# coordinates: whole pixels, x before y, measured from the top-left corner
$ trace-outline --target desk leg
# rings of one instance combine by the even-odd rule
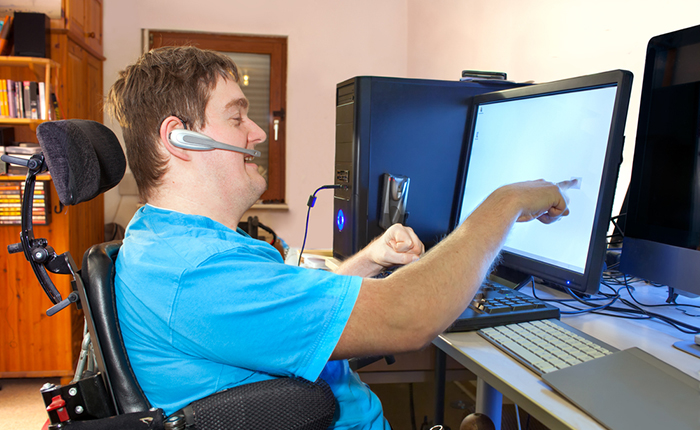
[[[439,348],[435,348],[436,352],[435,359],[435,414],[434,425],[444,424],[444,407],[445,391],[446,369],[446,353]]]
[[[475,412],[485,414],[493,421],[496,430],[501,430],[502,403],[502,394],[498,391],[489,385],[481,378],[477,378],[477,394]]]

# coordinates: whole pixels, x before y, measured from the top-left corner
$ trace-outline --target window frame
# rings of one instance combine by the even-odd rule
[[[259,124],[267,132],[269,149],[268,168],[268,187],[261,197],[262,203],[285,203],[286,153],[286,104],[287,62],[287,37],[279,36],[263,36],[158,30],[147,30],[148,50],[164,46],[195,46],[200,48],[222,52],[262,54],[270,55],[270,101],[267,127]],[[275,134],[275,122],[277,122],[277,131]]]

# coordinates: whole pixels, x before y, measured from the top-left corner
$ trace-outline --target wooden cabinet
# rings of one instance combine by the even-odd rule
[[[50,317],[46,317],[46,311],[52,304],[37,281],[29,263],[22,254],[9,254],[5,245],[19,242],[20,226],[1,226],[0,232],[0,310],[3,320],[0,326],[0,378],[37,377],[61,377],[68,381],[72,377],[80,350],[83,327],[83,313],[73,305]],[[84,251],[91,245],[104,240],[103,196],[76,206],[65,207],[60,210],[58,197],[52,183],[50,188],[52,220],[48,226],[38,226],[34,228],[35,237],[46,239],[58,254],[69,251],[80,267]],[[64,299],[71,292],[70,275],[49,275]],[[20,177],[2,177],[0,180],[16,180]]]
[[[52,304],[37,281],[30,265],[22,254],[8,254],[7,245],[19,241],[20,226],[0,226],[0,353],[0,378],[21,377],[61,377],[65,383],[72,377],[79,354],[83,330],[82,312],[73,305],[48,318],[45,312]],[[103,72],[102,41],[102,0],[63,0],[65,19],[56,27],[52,21],[51,36],[51,64],[59,66],[51,71],[57,76],[52,78],[52,87],[58,98],[61,117],[88,119],[102,122]],[[102,196],[76,206],[62,207],[52,183],[50,187],[52,218],[49,226],[36,226],[34,230],[36,238],[45,238],[58,254],[69,251],[80,268],[83,254],[89,246],[104,241],[104,201]],[[14,126],[16,141],[37,142],[35,128],[40,121],[16,123],[0,117],[0,126]],[[64,299],[71,292],[70,275],[49,275]],[[8,78],[10,67],[0,63],[0,78]],[[29,65],[22,70],[10,73],[27,75],[36,74]],[[15,180],[24,178],[0,176],[0,180]]]

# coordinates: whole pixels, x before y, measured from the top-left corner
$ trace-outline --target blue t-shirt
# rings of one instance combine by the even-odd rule
[[[314,382],[319,376],[328,382],[338,401],[335,429],[390,429],[383,416],[380,401],[348,366],[347,361],[328,361],[351,313],[361,285],[361,278],[285,265],[278,251],[268,244],[231,229],[206,217],[183,214],[146,205],[138,211],[128,226],[116,263],[116,287],[117,309],[123,338],[136,378],[151,403],[170,414],[198,399],[233,386],[284,376],[298,376]]]

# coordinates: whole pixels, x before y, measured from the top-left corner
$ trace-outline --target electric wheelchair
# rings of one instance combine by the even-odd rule
[[[36,130],[42,152],[26,160],[3,155],[3,161],[28,167],[23,199],[20,242],[7,246],[10,253],[24,253],[42,287],[54,305],[46,312],[50,316],[68,306],[75,305],[83,309],[85,317],[85,328],[82,349],[73,382],[63,386],[45,385],[41,391],[49,417],[45,429],[112,429],[260,429],[319,430],[329,428],[335,412],[336,402],[329,386],[321,379],[311,382],[298,378],[281,378],[244,385],[220,392],[195,402],[166,418],[161,409],[153,408],[143,393],[132,371],[120,332],[114,294],[114,263],[122,242],[115,241],[94,245],[85,252],[80,270],[69,252],[58,255],[44,239],[34,237],[32,225],[32,206],[36,176],[49,170],[61,204],[68,206],[87,201],[117,185],[125,174],[126,162],[119,140],[110,129],[94,121],[72,119],[41,123]],[[72,276],[72,291],[67,298],[62,298],[47,272]]]

